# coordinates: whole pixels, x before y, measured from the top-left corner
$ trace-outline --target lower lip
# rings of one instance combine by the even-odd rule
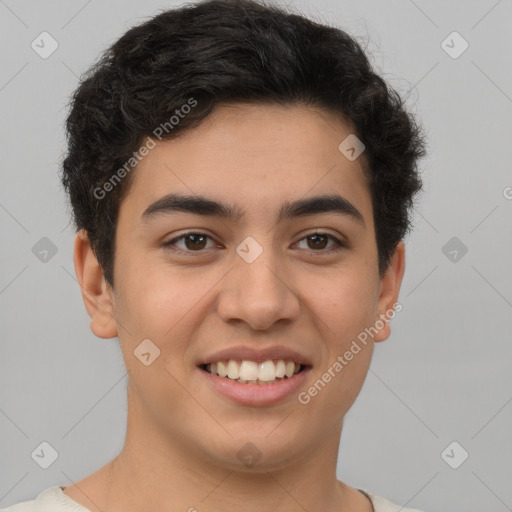
[[[295,394],[304,382],[307,377],[310,368],[306,368],[290,378],[286,378],[271,384],[244,384],[212,374],[201,368],[199,368],[200,373],[207,379],[208,383],[217,392],[226,397],[240,404],[254,406],[265,406],[277,403]]]

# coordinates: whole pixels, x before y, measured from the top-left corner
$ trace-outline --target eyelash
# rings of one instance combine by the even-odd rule
[[[207,251],[209,249],[203,249],[195,251],[193,250],[186,250],[174,247],[171,246],[191,235],[198,235],[206,237],[213,241],[212,237],[204,233],[194,231],[190,231],[179,236],[163,244],[164,247],[175,252],[184,254],[199,253]],[[337,238],[330,234],[321,232],[316,232],[305,236],[298,241],[297,243],[313,236],[319,236],[326,237],[334,241],[336,245],[330,249],[320,249],[316,250],[312,249],[310,252],[322,254],[329,254],[347,248],[347,245]]]

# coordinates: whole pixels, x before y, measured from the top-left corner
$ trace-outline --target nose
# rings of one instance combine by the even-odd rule
[[[301,306],[298,294],[294,289],[291,273],[285,271],[284,264],[269,250],[264,250],[251,264],[236,254],[233,268],[224,278],[217,304],[217,311],[219,315],[225,322],[232,323],[237,321],[247,323],[253,330],[267,330],[280,321],[292,321],[298,318]]]

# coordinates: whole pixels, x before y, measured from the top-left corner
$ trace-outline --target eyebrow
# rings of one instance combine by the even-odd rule
[[[214,216],[234,222],[240,222],[245,216],[244,211],[237,206],[207,198],[203,196],[189,195],[169,194],[157,200],[147,207],[142,215],[142,220],[147,221],[156,216],[182,212],[204,216]],[[364,218],[360,211],[347,199],[339,195],[324,195],[283,203],[276,217],[276,223],[293,218],[325,213],[336,213],[348,217],[365,226]]]

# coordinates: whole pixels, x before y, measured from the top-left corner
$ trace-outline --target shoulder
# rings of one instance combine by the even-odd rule
[[[4,508],[0,509],[0,512],[35,512],[36,510],[36,502],[35,500],[31,500],[29,501],[25,501],[15,504],[4,509]]]
[[[367,495],[370,499],[374,508],[374,512],[423,512],[417,509],[407,508],[396,504],[387,499],[387,498],[370,493],[370,492],[359,489],[362,492]]]
[[[0,512],[91,512],[86,509],[75,502],[62,492],[61,486],[53,486],[44,490],[33,500],[21,502],[0,510]]]

